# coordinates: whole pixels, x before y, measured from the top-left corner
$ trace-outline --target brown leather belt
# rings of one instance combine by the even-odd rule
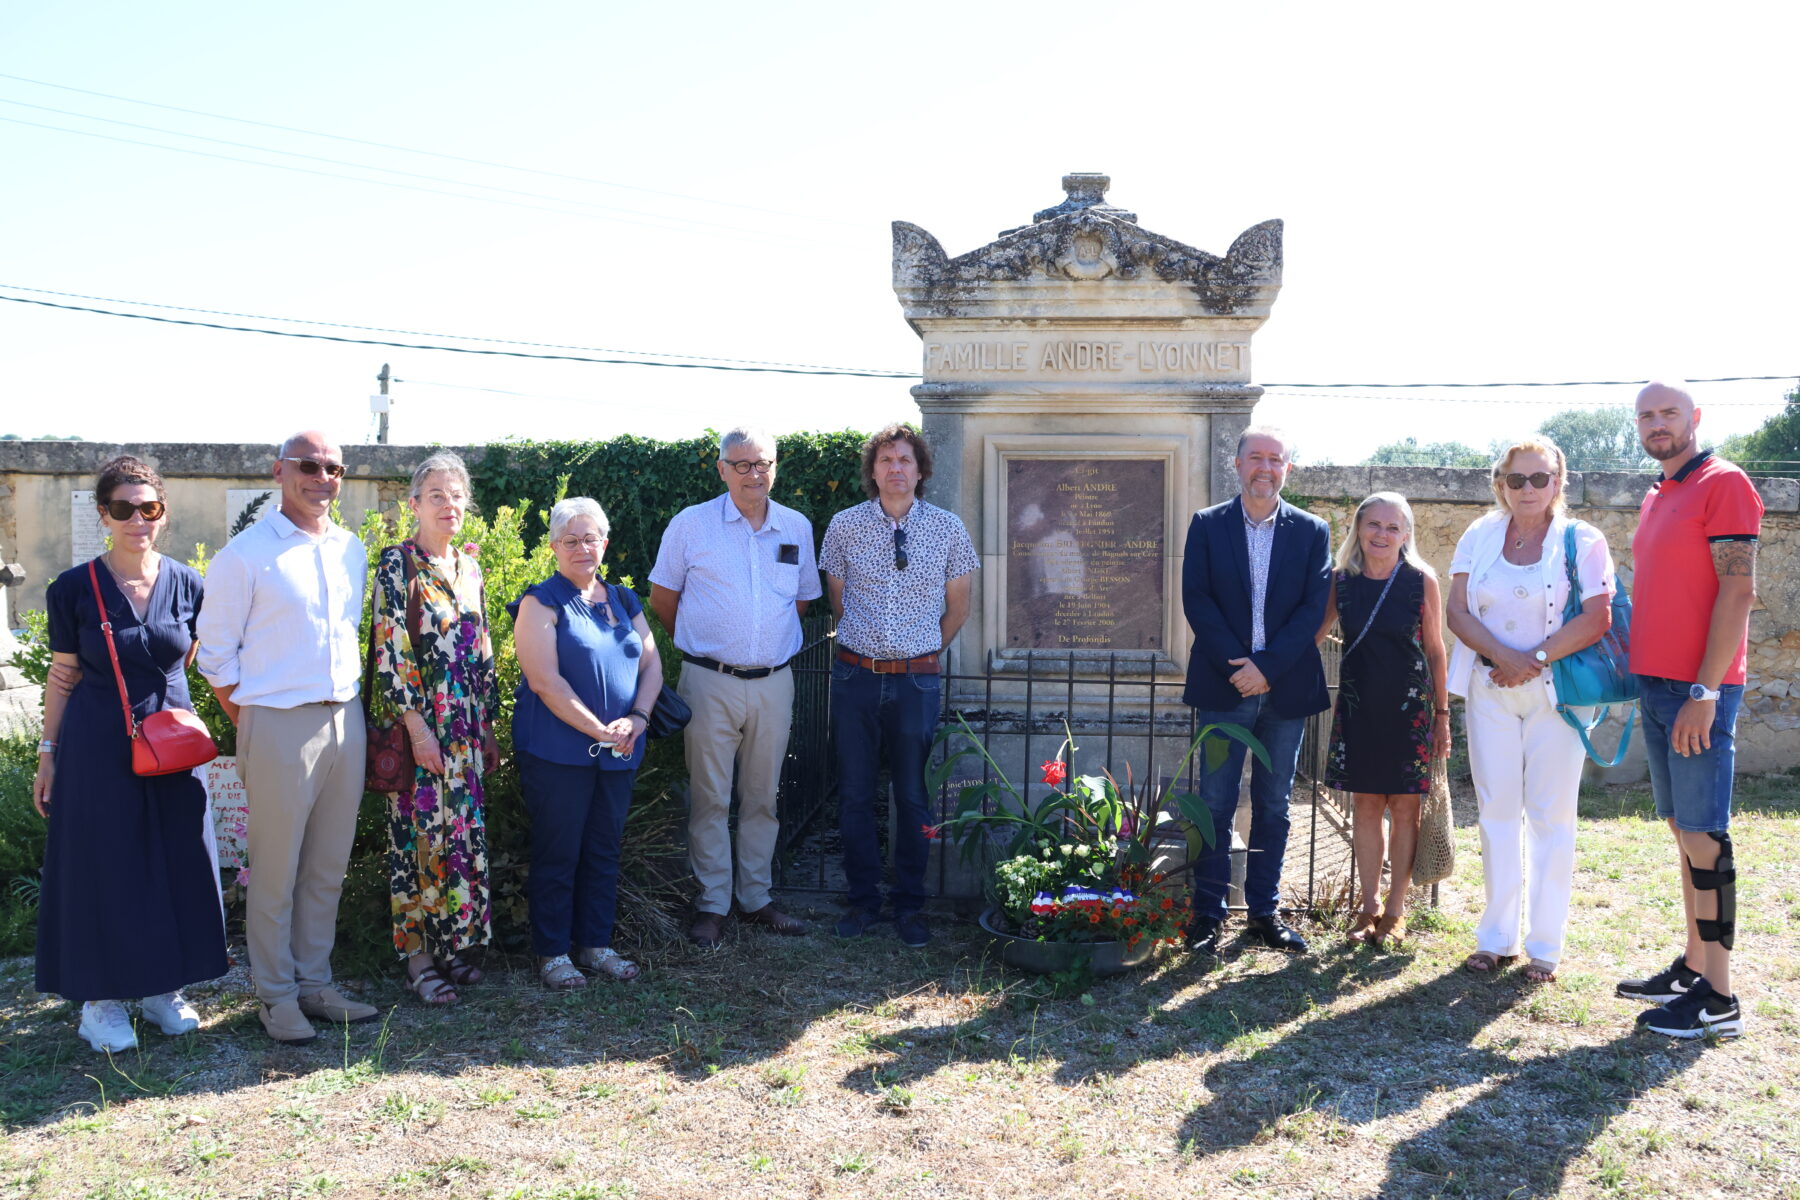
[[[878,674],[937,674],[940,670],[938,653],[934,653],[903,659],[877,659],[859,655],[841,647],[837,652],[839,660],[868,670]]]

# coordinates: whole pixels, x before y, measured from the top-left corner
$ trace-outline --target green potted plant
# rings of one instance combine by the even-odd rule
[[[1174,882],[1216,838],[1210,812],[1197,794],[1175,790],[1175,783],[1203,747],[1206,770],[1218,769],[1228,752],[1227,737],[1241,742],[1267,766],[1267,752],[1245,728],[1227,724],[1208,725],[1197,732],[1165,787],[1133,786],[1129,766],[1123,788],[1110,770],[1070,778],[1067,767],[1077,749],[1069,727],[1055,757],[1042,764],[1042,782],[1051,789],[1034,802],[1010,781],[964,718],[960,714],[937,737],[947,751],[927,779],[935,793],[962,757],[974,755],[987,764],[990,779],[960,788],[955,815],[925,833],[955,843],[964,862],[983,871],[984,892],[990,902],[979,923],[1000,945],[1004,961],[1021,969],[1051,974],[1084,966],[1096,974],[1117,974],[1149,960],[1157,946],[1179,941],[1188,910],[1186,890]],[[1176,832],[1187,842],[1186,863],[1167,872],[1154,869],[1155,842]]]

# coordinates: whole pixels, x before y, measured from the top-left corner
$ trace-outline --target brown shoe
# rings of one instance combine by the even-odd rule
[[[295,1001],[285,1001],[271,1005],[265,1001],[258,1005],[258,1017],[266,1033],[275,1041],[286,1044],[301,1044],[313,1041],[317,1035],[316,1030],[306,1018]]]
[[[739,920],[743,923],[762,926],[775,933],[786,936],[797,936],[806,933],[808,926],[804,920],[782,912],[771,903],[755,911],[744,911],[739,913]]]
[[[722,940],[725,915],[707,912],[698,912],[688,931],[689,940],[704,948],[713,948],[718,946]]]

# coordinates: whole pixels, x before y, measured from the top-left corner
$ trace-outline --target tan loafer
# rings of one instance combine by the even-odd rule
[[[298,998],[298,1007],[305,1015],[342,1024],[353,1023],[370,1020],[379,1015],[379,1010],[372,1006],[346,998],[334,988],[326,987],[315,993]]]
[[[757,910],[739,912],[739,922],[760,926],[780,935],[789,936],[803,935],[808,929],[804,920],[783,912],[771,903]]]
[[[292,1000],[271,1005],[265,1002],[258,1005],[258,1017],[265,1031],[272,1040],[286,1044],[300,1044],[313,1041],[317,1036],[316,1030],[306,1019],[297,1003]]]

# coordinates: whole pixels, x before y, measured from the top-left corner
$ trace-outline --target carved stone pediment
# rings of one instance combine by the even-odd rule
[[[1281,284],[1283,222],[1268,220],[1241,233],[1223,258],[1140,228],[1133,213],[1103,203],[1107,177],[1100,175],[1070,175],[1063,180],[1069,197],[1061,204],[1038,213],[1033,224],[1005,232],[997,241],[952,259],[934,236],[916,225],[898,221],[893,223],[895,288],[921,299],[968,303],[976,298],[982,284],[1039,280],[1085,282],[1158,280],[1187,284],[1208,313],[1234,315]]]

